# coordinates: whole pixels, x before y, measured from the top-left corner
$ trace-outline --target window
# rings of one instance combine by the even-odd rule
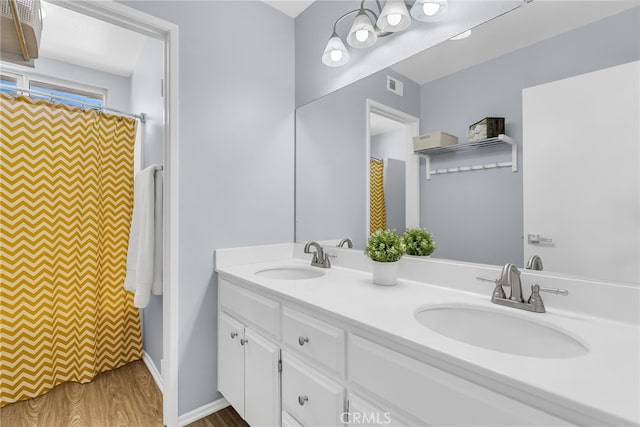
[[[73,106],[85,106],[87,107],[96,106],[97,108],[106,106],[106,99],[107,91],[98,87],[85,86],[75,83],[51,78],[47,76],[32,75],[24,73],[20,70],[14,68],[11,64],[7,64],[0,62],[2,69],[0,76],[0,92],[16,94],[17,93],[23,93],[33,98],[44,99],[49,99],[55,96],[57,102]],[[22,88],[39,92],[37,93],[20,92]]]
[[[2,74],[1,76],[0,74],[0,92],[7,93],[11,93],[15,94],[16,93],[17,83],[17,78],[15,77]]]
[[[54,84],[33,80],[29,80],[29,89],[38,92],[37,94],[32,93],[30,96],[36,98],[46,99],[50,98],[43,94],[49,94],[57,97],[55,101],[73,106],[82,106],[84,105],[100,107],[104,106],[105,102],[104,94],[80,89],[72,88]]]

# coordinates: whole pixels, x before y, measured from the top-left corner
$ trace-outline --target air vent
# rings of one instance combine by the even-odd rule
[[[400,96],[403,96],[403,82],[394,78],[390,76],[387,76],[387,90],[388,90]]]

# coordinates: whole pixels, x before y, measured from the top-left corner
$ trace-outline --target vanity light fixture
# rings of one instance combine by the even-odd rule
[[[377,42],[377,35],[372,23],[363,6],[363,1],[359,12],[355,19],[347,37],[347,43],[354,48],[366,48],[371,46]]]
[[[415,19],[422,22],[434,22],[442,20],[446,16],[448,9],[448,0],[416,0],[411,9],[411,16]]]
[[[322,62],[329,67],[339,67],[346,64],[351,57],[342,39],[337,33],[337,25],[344,19],[355,14],[355,18],[346,37],[347,44],[353,48],[367,48],[373,46],[379,37],[385,37],[408,28],[411,23],[411,16],[404,0],[387,0],[383,8],[379,0],[375,0],[378,8],[378,13],[364,7],[365,0],[361,0],[360,8],[345,13],[335,21],[332,34],[326,45],[322,57]],[[411,10],[411,15],[417,16],[416,19],[427,21],[436,21],[441,19],[445,16],[448,5],[447,0],[417,0]],[[419,4],[420,13],[414,11]],[[428,18],[423,19],[423,15]]]
[[[322,62],[326,65],[332,67],[339,67],[347,63],[350,59],[350,55],[344,44],[341,39],[337,34],[334,27],[334,31],[325,48],[322,58]]]
[[[411,19],[404,0],[388,0],[381,12],[377,22],[377,26],[381,31],[390,32],[397,32],[408,28],[411,23]]]

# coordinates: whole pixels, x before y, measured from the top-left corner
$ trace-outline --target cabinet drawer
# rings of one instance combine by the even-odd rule
[[[344,410],[344,389],[323,375],[296,359],[288,353],[283,353],[282,386],[282,409],[290,414],[304,426],[337,426],[342,425],[340,418]]]
[[[566,426],[572,424],[456,376],[354,335],[350,335],[348,353],[349,382],[363,388],[428,424],[435,425],[450,425],[531,426],[535,425],[556,426]]]
[[[280,339],[279,317],[280,305],[279,303],[246,290],[223,279],[221,279],[219,287],[219,303],[224,309],[244,321],[248,323],[256,329],[266,332],[276,338]]]
[[[283,312],[283,339],[284,343],[311,358],[316,362],[328,368],[344,379],[345,371],[345,334],[343,330],[297,311],[284,307]]]
[[[295,420],[290,414],[284,411],[282,413],[281,423],[282,427],[302,427],[302,425]]]

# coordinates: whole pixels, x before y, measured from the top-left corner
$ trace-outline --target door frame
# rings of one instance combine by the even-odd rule
[[[50,2],[74,11],[136,32],[164,42],[164,109],[165,117],[163,141],[164,149],[164,201],[163,248],[164,252],[163,263],[163,362],[161,367],[163,400],[163,423],[170,427],[178,425],[178,306],[179,289],[178,282],[178,230],[178,196],[178,25],[111,0],[50,0]]]
[[[405,179],[405,194],[406,198],[405,213],[405,228],[420,227],[420,161],[419,157],[413,154],[413,137],[419,135],[419,118],[408,114],[378,102],[371,99],[366,99],[366,149],[365,155],[366,187],[365,192],[366,196],[365,201],[365,236],[369,237],[370,231],[370,166],[371,146],[370,123],[370,114],[374,113],[406,125],[406,151],[407,155]],[[403,233],[405,230],[395,230],[399,233]]]

